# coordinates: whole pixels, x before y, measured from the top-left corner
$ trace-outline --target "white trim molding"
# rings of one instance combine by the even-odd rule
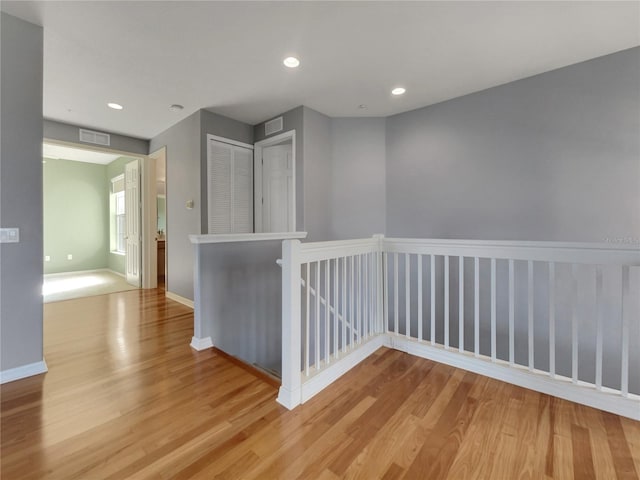
[[[201,351],[213,347],[213,343],[211,337],[198,338],[193,335],[190,345],[193,349],[197,351]]]
[[[303,239],[307,237],[307,232],[281,232],[277,233],[246,233],[242,234],[238,233],[234,234],[209,234],[189,235],[189,238],[192,244],[221,243],[239,242],[262,241],[296,239]]]
[[[171,300],[175,301],[193,309],[194,307],[194,301],[181,296],[169,291],[165,291],[165,297]]]
[[[501,363],[474,357],[473,353],[453,351],[449,351],[438,345],[434,346],[398,335],[390,333],[386,335],[386,346],[413,355],[482,375],[525,388],[630,418],[640,421],[640,397],[632,394],[624,397],[614,391],[603,387],[600,392],[585,382],[572,383],[572,379],[556,375],[554,379],[549,378],[545,372],[529,371],[527,367],[517,366],[510,366],[508,362]]]
[[[207,134],[207,140],[208,142],[212,140],[224,143],[231,145],[249,149],[254,151],[254,145],[245,143],[231,139],[211,134]]]
[[[45,373],[49,370],[44,359],[41,361],[37,362],[6,370],[0,372],[0,384],[2,384]]]
[[[301,403],[304,403],[356,366],[380,348],[385,345],[388,335],[380,334],[367,341],[330,366],[320,371],[302,384],[301,389]]]

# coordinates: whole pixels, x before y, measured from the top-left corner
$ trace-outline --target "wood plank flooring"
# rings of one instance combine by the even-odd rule
[[[45,354],[49,373],[1,386],[1,479],[214,479],[457,479],[637,479],[640,471],[640,423],[391,350],[381,349],[314,399],[290,413],[275,402],[278,388],[214,350],[195,352],[189,346],[193,325],[193,311],[164,297],[162,290],[126,292],[45,305]]]

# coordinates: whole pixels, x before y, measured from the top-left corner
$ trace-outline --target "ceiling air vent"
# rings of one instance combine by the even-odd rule
[[[80,141],[86,143],[90,143],[105,146],[110,146],[110,135],[105,133],[99,132],[83,129],[79,129],[79,137]]]
[[[268,136],[283,130],[283,116],[276,118],[265,123],[265,136]]]

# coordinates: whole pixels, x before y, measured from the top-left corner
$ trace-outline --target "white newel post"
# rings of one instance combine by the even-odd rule
[[[292,409],[301,403],[301,296],[300,292],[301,284],[301,272],[299,254],[301,244],[299,240],[284,240],[282,246],[282,382],[277,401],[288,409]]]

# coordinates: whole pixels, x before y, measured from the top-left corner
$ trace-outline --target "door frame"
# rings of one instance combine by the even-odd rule
[[[125,216],[126,220],[125,237],[125,280],[131,285],[140,288],[142,283],[142,227],[143,223],[142,216],[141,191],[142,175],[142,167],[140,159],[133,159],[124,165],[125,193]],[[132,267],[132,256],[136,261],[135,267]],[[135,184],[134,190],[132,192],[130,185]],[[132,229],[132,224],[136,227]]]
[[[167,147],[163,146],[153,152],[149,153],[149,168],[153,170],[145,174],[145,178],[147,201],[149,205],[153,205],[150,209],[153,214],[147,218],[149,224],[147,227],[151,233],[149,240],[149,246],[147,262],[150,266],[149,273],[153,278],[153,288],[157,288],[157,278],[158,274],[157,267],[157,193],[156,162],[161,161],[164,163],[165,175],[165,202],[168,197],[168,178],[167,171],[168,167],[167,156]],[[169,270],[168,259],[169,240],[168,237],[168,215],[166,203],[165,205],[165,291],[168,291]]]
[[[142,284],[141,289],[157,288],[157,276],[153,273],[158,271],[155,261],[157,256],[155,240],[155,232],[154,225],[157,209],[155,201],[155,161],[147,155],[90,144],[85,144],[59,140],[43,137],[43,143],[66,146],[82,150],[95,151],[116,154],[134,159],[139,159],[141,168],[141,179],[140,183],[142,216],[141,223],[142,232],[141,253],[142,266],[141,264]],[[153,195],[153,202],[150,202],[149,195]]]
[[[291,139],[292,149],[292,200],[291,211],[293,230],[291,231],[296,231],[297,227],[296,222],[296,130],[291,130],[260,141],[254,144],[254,233],[261,233],[263,230],[262,220],[263,214],[263,193],[262,188],[263,180],[262,157],[262,149],[266,147],[273,146],[286,140]]]

